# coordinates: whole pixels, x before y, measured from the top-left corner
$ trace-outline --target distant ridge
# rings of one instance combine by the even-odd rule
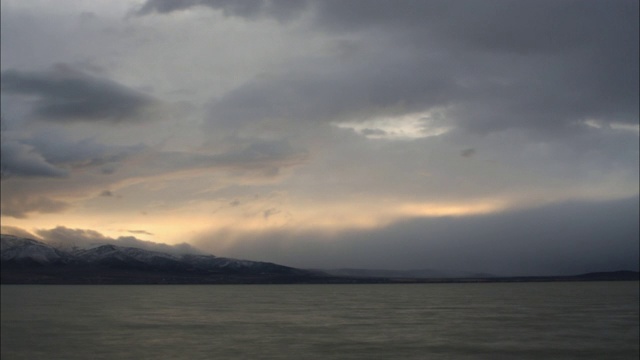
[[[0,256],[1,262],[0,283],[5,284],[237,284],[340,283],[451,283],[584,281],[639,281],[640,272],[623,270],[610,272],[595,272],[569,276],[536,276],[500,277],[489,274],[453,271],[445,272],[427,269],[403,271],[386,270],[342,269],[324,271],[299,269],[267,262],[251,261],[197,254],[186,254],[178,255],[110,244],[96,246],[92,248],[63,250],[36,240],[9,235],[0,235]]]
[[[595,272],[573,275],[539,276],[500,276],[491,274],[460,271],[445,271],[428,269],[408,270],[382,270],[344,268],[340,269],[322,270],[329,275],[364,279],[371,278],[385,278],[397,281],[436,282],[520,282],[543,281],[595,281],[640,280],[640,273],[636,271],[622,270],[607,272]]]
[[[328,274],[336,276],[342,276],[368,278],[375,277],[389,278],[420,279],[449,279],[472,278],[493,278],[498,276],[486,273],[478,273],[463,271],[440,270],[428,269],[398,270],[366,269],[342,268],[340,269],[321,270]]]
[[[607,272],[594,272],[577,275],[574,277],[586,279],[603,280],[612,279],[621,280],[625,279],[632,280],[640,280],[640,272],[634,271],[622,270],[617,271]]]

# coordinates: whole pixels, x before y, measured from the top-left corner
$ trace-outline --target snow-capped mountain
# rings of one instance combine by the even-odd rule
[[[40,241],[8,235],[1,235],[1,252],[3,280],[13,272],[18,271],[22,273],[31,269],[38,269],[38,276],[44,276],[42,272],[49,270],[46,276],[56,273],[63,273],[67,276],[74,276],[74,271],[79,276],[111,276],[108,274],[130,274],[143,272],[149,277],[151,273],[166,276],[192,277],[217,276],[218,281],[225,276],[240,276],[245,277],[268,276],[309,276],[315,273],[276,264],[219,257],[211,255],[198,255],[192,254],[176,255],[130,247],[111,245],[102,245],[87,249],[61,250]]]
[[[4,234],[0,236],[0,258],[3,263],[10,262],[28,264],[37,264],[42,265],[64,263],[70,261],[70,255],[44,243],[34,240]]]
[[[113,245],[103,245],[89,249],[81,249],[72,251],[70,254],[80,261],[85,263],[96,264],[112,267],[147,269],[168,269],[175,270],[188,268],[178,257],[170,254],[130,247],[125,247]]]
[[[72,254],[89,262],[98,262],[109,259],[116,259],[124,261],[130,261],[151,262],[157,259],[179,260],[177,257],[169,254],[153,251],[143,250],[138,248],[117,246],[115,245],[102,245],[93,248],[73,250]]]

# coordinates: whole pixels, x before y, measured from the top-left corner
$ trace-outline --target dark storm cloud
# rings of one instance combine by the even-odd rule
[[[59,213],[67,210],[71,206],[68,203],[43,196],[33,197],[23,194],[14,194],[6,195],[4,193],[0,202],[2,215],[17,218],[27,218],[30,213]]]
[[[262,120],[284,119],[298,121],[328,121],[344,120],[354,116],[367,118],[382,114],[411,112],[449,104],[449,96],[456,93],[459,86],[442,77],[439,71],[445,64],[437,59],[429,59],[418,54],[409,56],[405,53],[394,51],[371,43],[374,49],[365,51],[347,62],[337,59],[312,60],[291,66],[285,75],[260,78],[246,84],[227,94],[212,105],[211,112],[211,125],[217,127],[229,126],[233,127]],[[432,72],[422,71],[422,60],[431,66]]]
[[[301,2],[298,6],[311,14],[312,29],[352,37],[343,41],[343,50],[326,59],[297,59],[278,75],[250,82],[221,98],[213,105],[212,120],[215,124],[259,121],[264,118],[317,119],[332,121],[364,114],[368,111],[405,113],[428,110],[435,107],[449,107],[449,120],[471,131],[490,132],[513,127],[555,132],[573,132],[575,126],[588,119],[637,125],[639,104],[638,1],[554,0],[528,1],[491,0],[487,1],[403,1],[375,0],[328,1]],[[252,1],[248,2],[202,1],[171,2],[149,0],[142,9],[165,13],[198,5],[221,9],[228,15],[241,16],[251,19],[257,16],[284,16],[285,1]]]
[[[6,140],[4,138],[0,145],[1,149],[0,156],[1,172],[2,180],[9,179],[15,177],[64,177],[69,173],[65,170],[57,167],[50,163],[36,150],[33,147],[18,141]]]
[[[36,96],[35,113],[45,119],[56,121],[87,121],[120,122],[133,119],[139,114],[141,110],[152,103],[152,98],[107,79],[95,77],[75,70],[66,65],[59,65],[46,72],[35,72],[12,70],[3,71],[1,75],[2,92],[9,94]]]
[[[123,236],[116,238],[111,238],[93,230],[83,229],[73,229],[61,226],[51,229],[40,229],[36,231],[37,235],[44,241],[56,246],[64,248],[73,248],[71,247],[85,248],[99,245],[110,244],[118,246],[134,247],[146,250],[164,252],[174,254],[184,254],[188,253],[197,254],[201,253],[199,250],[186,243],[171,245],[138,239],[132,236]]]
[[[226,256],[261,259],[296,266],[310,266],[323,268],[352,267],[375,269],[418,269],[425,268],[476,271],[504,275],[533,275],[574,274],[592,271],[609,271],[622,269],[639,270],[639,197],[603,202],[572,202],[507,213],[465,217],[419,218],[400,222],[376,230],[349,230],[338,233],[338,240],[319,231],[273,231],[269,233],[248,235],[246,239],[238,239],[231,247],[216,249],[214,242],[203,240],[198,243],[200,247]],[[207,239],[217,239],[217,234],[208,234]]]
[[[502,51],[522,54],[563,52],[569,49],[600,41],[605,38],[612,39],[622,36],[618,41],[627,41],[637,35],[630,33],[636,28],[638,5],[636,1],[624,0],[613,3],[596,0],[549,0],[529,1],[489,0],[480,2],[473,0],[450,1],[444,0],[406,0],[402,1],[384,0],[360,0],[350,1],[330,0],[313,2],[315,6],[316,24],[332,31],[349,32],[381,27],[388,31],[397,31],[407,35],[416,35],[440,38],[448,42],[456,42],[479,49],[491,51]]]
[[[14,178],[43,177],[66,177],[71,169],[105,166],[112,169],[127,158],[142,151],[146,148],[142,145],[130,146],[112,146],[101,144],[90,138],[75,141],[60,133],[51,131],[44,133],[34,133],[28,138],[20,138],[10,131],[3,135],[0,157],[2,169],[2,179],[6,180]]]

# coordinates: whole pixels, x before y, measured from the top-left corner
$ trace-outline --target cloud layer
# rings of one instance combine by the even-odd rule
[[[212,240],[226,237],[223,231],[203,235],[198,245],[204,250],[236,256],[257,257],[294,266],[328,268],[421,269],[443,269],[477,271],[509,276],[530,275],[578,274],[591,271],[612,271],[618,269],[638,270],[639,254],[638,197],[605,202],[572,202],[513,212],[461,217],[444,217],[413,219],[392,224],[381,229],[355,230],[333,233],[303,231],[275,230],[263,233],[246,233],[241,240],[228,243]]]
[[[45,72],[29,72],[14,70],[4,70],[1,75],[2,91],[6,93],[33,96],[37,97],[34,110],[37,115],[45,119],[55,121],[99,121],[120,122],[129,119],[135,119],[140,110],[151,103],[151,98],[111,81],[91,76],[75,70],[66,65],[60,64]]]
[[[635,258],[622,256],[633,251],[638,228],[627,215],[637,213],[638,206],[620,199],[636,199],[639,191],[639,6],[637,1],[557,0],[524,1],[368,0],[261,0],[233,1],[222,0],[89,2],[64,0],[55,4],[3,1],[1,6],[2,148],[2,224],[32,231],[58,228],[46,236],[94,236],[117,239],[125,232],[170,244],[190,240],[221,255],[281,261],[291,265],[417,267],[469,265],[467,270],[512,273],[567,272],[633,266]]]
[[[40,238],[40,239],[54,246],[62,248],[78,248],[83,249],[108,244],[126,247],[133,247],[145,250],[152,251],[164,252],[172,254],[201,254],[199,250],[186,243],[177,244],[172,246],[165,244],[149,241],[141,240],[133,236],[123,236],[116,238],[111,238],[93,230],[81,229],[72,229],[61,226],[51,229],[40,229],[35,232]]]
[[[214,107],[214,115],[228,122],[251,121],[262,118],[318,119],[332,121],[374,111],[405,113],[450,107],[450,118],[460,126],[475,131],[499,131],[512,126],[556,131],[593,119],[604,122],[638,123],[638,42],[637,1],[620,1],[610,5],[595,1],[540,1],[532,3],[501,1],[474,2],[420,1],[323,1],[310,3],[305,7],[314,19],[311,26],[341,37],[333,52],[313,58],[297,59],[281,74],[247,83],[220,99]],[[165,13],[205,5],[229,15],[253,19],[258,16],[279,18],[284,15],[285,1],[255,1],[238,8],[225,1],[197,1],[174,4],[151,0],[142,8]]]

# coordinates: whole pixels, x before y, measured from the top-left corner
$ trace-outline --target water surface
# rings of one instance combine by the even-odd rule
[[[639,282],[582,282],[574,283],[430,284],[346,285],[125,285],[121,286],[1,285],[1,356],[3,360],[20,359],[543,359],[638,359],[640,354],[639,337]]]

